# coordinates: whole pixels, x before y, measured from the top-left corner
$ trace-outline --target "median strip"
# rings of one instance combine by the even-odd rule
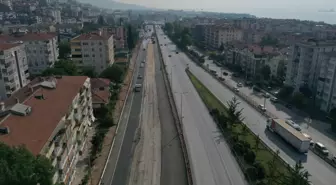
[[[187,70],[187,74],[202,100],[208,109],[214,120],[217,124],[222,133],[222,137],[224,137],[237,161],[249,182],[253,183],[270,184],[271,181],[278,182],[273,184],[281,184],[289,179],[294,179],[294,170],[300,167],[299,171],[303,172],[300,163],[293,171],[292,168],[279,157],[279,153],[274,151],[270,148],[244,124],[238,119],[232,118],[236,115],[238,116],[241,111],[236,109],[237,110],[232,111],[239,102],[234,99],[228,102],[228,106],[223,105],[208,88],[203,85],[191,72]]]

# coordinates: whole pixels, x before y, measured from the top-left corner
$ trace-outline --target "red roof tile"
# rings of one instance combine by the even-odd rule
[[[112,35],[111,33],[106,32],[102,32],[101,34],[98,32],[90,32],[92,33],[88,33],[82,34],[72,39],[74,41],[91,40],[105,40],[109,39]]]
[[[6,107],[16,103],[12,101],[17,98],[25,105],[29,106],[33,109],[30,114],[25,116],[20,116],[11,114],[3,118],[1,125],[3,127],[8,126],[10,130],[10,133],[5,135],[0,135],[0,141],[12,146],[24,145],[35,155],[39,154],[61,119],[67,112],[72,103],[73,100],[88,77],[84,76],[64,76],[60,79],[57,79],[57,87],[54,89],[48,89],[41,87],[35,87],[32,93],[29,86],[38,83],[38,80],[34,80],[27,86],[16,93],[7,101],[5,101]],[[36,99],[35,96],[43,94],[45,99],[43,100]]]
[[[109,101],[110,94],[109,89],[110,83],[111,83],[109,79],[101,78],[91,78],[91,83],[92,99],[92,103],[108,103]],[[104,87],[104,90],[100,90],[101,87]]]
[[[1,43],[0,46],[0,51],[6,50],[20,45],[22,44],[18,44],[14,43],[16,44],[12,43]]]
[[[52,39],[58,36],[54,33],[26,33],[28,34],[20,35],[16,35],[18,36],[12,35],[0,35],[0,42],[20,41],[40,41]]]

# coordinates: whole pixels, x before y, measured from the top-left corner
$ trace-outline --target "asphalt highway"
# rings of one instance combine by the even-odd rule
[[[235,159],[231,154],[230,150],[225,141],[221,137],[216,125],[210,116],[206,108],[193,86],[185,72],[186,65],[180,61],[178,57],[175,58],[175,52],[171,58],[167,55],[172,53],[170,46],[161,46],[166,69],[170,74],[171,81],[178,112],[182,115],[182,127],[187,146],[191,168],[193,175],[193,180],[195,185],[243,185],[247,184],[243,175]],[[169,43],[158,30],[159,40],[160,44]]]
[[[133,89],[130,93],[125,106],[124,113],[120,121],[120,125],[110,157],[105,171],[101,182],[105,185],[116,185],[127,184],[130,171],[130,166],[132,162],[133,155],[135,144],[136,129],[138,128],[139,122],[139,116],[141,109],[141,104],[143,95],[142,91],[138,92],[134,92]],[[142,49],[147,48],[148,41],[144,40],[141,46],[138,57],[136,61],[136,65],[133,78],[132,87],[133,87],[138,83],[142,83],[144,79],[138,79],[138,75],[144,76],[145,68],[140,67],[141,61],[145,60],[147,52]]]
[[[186,133],[191,132],[195,133],[204,132],[213,124],[210,118],[205,120],[203,119],[208,116],[207,110],[201,108],[201,105],[196,105],[196,101],[201,104],[196,96],[194,91],[190,85],[190,81],[185,78],[184,68],[188,65],[191,72],[206,86],[224,103],[230,100],[236,95],[228,89],[223,86],[215,79],[189,59],[184,53],[175,54],[176,47],[168,38],[164,39],[165,36],[158,32],[159,36],[160,44],[163,43],[162,50],[163,54],[167,61],[167,65],[170,69],[172,67],[173,75],[173,87],[179,92],[188,91],[187,95],[183,95],[183,105],[186,104],[183,108],[183,112],[184,120],[188,119],[188,123],[193,121],[193,127],[192,127],[184,122],[186,129]],[[274,150],[280,150],[280,156],[289,164],[294,165],[297,161],[301,160],[306,168],[312,176],[310,179],[314,185],[333,185],[336,181],[336,170],[313,153],[309,152],[307,155],[299,154],[291,147],[280,138],[272,133],[269,133],[266,129],[266,118],[244,101],[240,100],[241,102],[240,107],[244,109],[243,114],[245,118],[245,122],[252,131],[260,136],[261,139],[270,147]],[[200,134],[200,138],[194,134],[187,138],[191,147],[193,143],[197,143],[206,145],[207,151],[211,151],[211,147],[210,143],[204,143],[199,139],[202,138],[209,137],[205,135],[213,136],[214,134],[208,131],[209,132]],[[199,130],[196,129],[196,123],[200,127],[206,125],[208,126]],[[203,150],[199,150],[197,158],[201,158]],[[184,108],[191,104],[190,109]],[[177,97],[176,97],[178,102],[181,100]],[[208,167],[207,172],[212,168]],[[189,114],[193,115],[190,119]],[[170,62],[174,64],[169,66]],[[213,165],[217,167],[218,163]],[[233,183],[237,185],[242,183]],[[171,58],[167,56],[171,54]],[[212,155],[210,159],[214,158]],[[165,43],[168,46],[164,46]],[[205,163],[204,166],[208,166]],[[221,174],[226,174],[222,172]]]

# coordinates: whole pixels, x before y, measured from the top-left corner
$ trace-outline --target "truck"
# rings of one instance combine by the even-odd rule
[[[285,122],[287,121],[283,119],[273,118],[271,118],[267,120],[267,128],[268,130],[277,134],[281,137],[288,143],[290,144],[301,153],[306,153],[309,151],[310,145],[310,140],[306,137],[299,131],[298,131]]]

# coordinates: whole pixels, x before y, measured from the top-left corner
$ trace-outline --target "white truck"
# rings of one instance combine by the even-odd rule
[[[287,125],[286,120],[280,119],[268,119],[267,122],[267,127],[271,132],[275,132],[276,133],[295,148],[301,153],[307,153],[309,150],[310,144],[310,140],[306,137],[300,132],[295,129],[288,124]]]

